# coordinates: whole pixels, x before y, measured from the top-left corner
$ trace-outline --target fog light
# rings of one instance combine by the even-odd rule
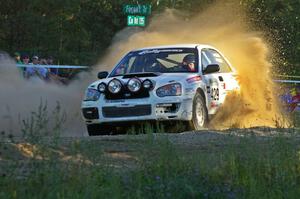
[[[133,78],[129,80],[127,84],[127,86],[129,90],[129,91],[134,92],[138,92],[140,90],[141,86],[141,82],[140,80],[136,78]]]
[[[111,80],[108,84],[108,89],[111,93],[116,94],[120,92],[122,88],[122,82],[121,84],[120,80],[116,79]]]
[[[147,79],[143,81],[143,87],[146,89],[150,90],[152,88],[153,84],[151,80]]]
[[[102,82],[102,83],[99,84],[98,87],[99,92],[104,93],[106,90],[106,84]]]

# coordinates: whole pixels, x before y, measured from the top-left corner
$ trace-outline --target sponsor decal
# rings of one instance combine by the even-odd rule
[[[217,101],[219,100],[219,88],[217,88],[213,87],[211,90],[211,99]]]
[[[155,53],[168,52],[181,52],[184,50],[180,49],[155,49],[151,50],[145,50],[138,53],[140,55],[148,54],[152,53],[151,54]]]
[[[206,88],[207,90],[208,95],[210,92],[210,86],[207,86]]]
[[[193,88],[186,88],[185,91],[186,94],[194,93],[195,91],[195,89]]]
[[[185,80],[189,83],[192,83],[201,81],[202,80],[201,76],[197,75],[198,76],[191,77]]]
[[[210,78],[212,79],[209,79],[210,86],[208,88],[207,86],[208,92],[210,88],[210,92],[207,93],[210,93],[211,97],[212,100],[217,101],[219,100],[219,87],[218,80],[214,78]]]
[[[211,102],[211,108],[215,108],[219,106],[218,105],[216,102]]]

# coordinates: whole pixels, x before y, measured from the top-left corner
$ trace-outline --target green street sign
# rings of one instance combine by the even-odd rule
[[[137,5],[128,4],[123,6],[123,12],[124,14],[133,15],[150,15],[151,13],[151,6],[150,4],[138,5]]]
[[[127,25],[130,26],[145,26],[146,17],[144,16],[136,16],[131,15],[127,16]]]

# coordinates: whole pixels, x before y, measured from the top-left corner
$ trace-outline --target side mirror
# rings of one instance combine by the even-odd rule
[[[98,79],[103,79],[107,77],[109,73],[106,71],[102,71],[104,72],[99,72],[98,75]]]
[[[207,65],[207,66],[205,70],[204,69],[204,74],[208,74],[218,72],[220,70],[220,66],[217,64],[211,64]]]

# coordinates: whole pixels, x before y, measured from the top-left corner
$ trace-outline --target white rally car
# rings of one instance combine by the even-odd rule
[[[194,129],[198,130],[206,127],[209,121],[210,116],[216,113],[217,110],[224,101],[227,92],[240,88],[235,78],[236,72],[229,62],[218,50],[213,47],[208,45],[190,44],[183,45],[161,46],[134,50],[125,55],[110,73],[106,72],[99,72],[98,76],[99,80],[93,83],[87,88],[84,99],[82,102],[82,111],[89,135],[107,134],[120,124],[123,123],[143,121],[159,121],[163,120],[186,121],[190,123]]]

